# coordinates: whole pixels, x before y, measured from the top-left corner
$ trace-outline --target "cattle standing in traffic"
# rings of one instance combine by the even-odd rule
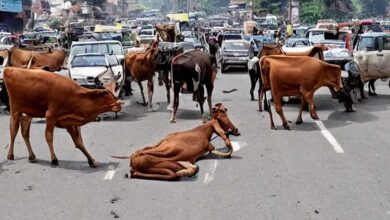
[[[81,135],[81,126],[95,119],[101,113],[110,111],[118,113],[121,109],[121,102],[117,99],[113,93],[105,89],[88,89],[80,86],[71,79],[63,76],[42,70],[32,70],[10,67],[4,69],[4,80],[9,94],[11,110],[10,119],[10,128],[11,140],[8,155],[9,160],[14,160],[14,143],[20,123],[23,137],[28,149],[30,162],[35,162],[36,158],[31,147],[29,136],[30,125],[33,118],[46,118],[46,124],[45,137],[50,150],[52,165],[58,165],[58,161],[54,152],[53,141],[53,137],[54,127],[65,128],[71,136],[76,147],[82,151],[87,158],[88,162],[91,167],[96,167],[98,163],[87,151],[83,143]]]
[[[276,55],[283,54],[282,49],[281,51],[282,45],[283,44],[277,44],[275,45],[263,45],[262,49],[259,53],[258,56],[251,59],[248,64],[248,70],[251,82],[251,86],[250,90],[251,100],[254,101],[254,90],[256,86],[257,81],[259,80],[259,88],[258,92],[259,96],[259,100],[261,99],[262,95],[261,91],[262,86],[262,82],[260,76],[260,67],[258,62],[260,58],[270,55]],[[262,111],[262,106],[260,102],[259,107],[259,111]]]
[[[191,130],[173,133],[168,135],[156,145],[149,146],[135,152],[129,157],[115,157],[113,158],[125,159],[130,158],[130,162],[131,168],[130,172],[132,178],[141,178],[167,180],[177,180],[182,177],[193,177],[199,170],[198,166],[194,164],[198,159],[206,153],[210,152],[220,156],[230,158],[233,151],[233,148],[227,134],[240,135],[237,129],[230,120],[227,114],[227,109],[220,103],[215,105],[212,110],[212,119],[208,122]],[[229,151],[225,153],[218,150],[209,142],[214,132],[222,138]]]
[[[61,50],[48,48],[48,50],[43,52],[31,51],[24,50],[16,48],[12,48],[9,52],[9,62],[8,66],[24,68],[30,67],[32,69],[42,69],[53,72],[56,71],[60,71],[63,65],[65,58],[65,53]]]
[[[204,95],[204,86],[206,86],[207,94],[207,99],[209,107],[211,114],[212,100],[212,93],[217,72],[217,70],[211,55],[205,52],[201,51],[190,51],[175,57],[172,62],[172,78],[174,94],[173,110],[170,119],[171,123],[176,123],[176,115],[179,103],[179,94],[182,87],[185,82],[188,85],[193,85],[193,100],[198,101],[203,121],[205,124],[206,120],[204,113],[203,106],[205,100]]]
[[[128,53],[125,58],[125,71],[128,76],[131,76],[132,80],[134,80],[138,83],[142,97],[143,101],[142,105],[148,105],[149,103],[148,111],[152,111],[152,99],[154,87],[153,80],[155,75],[156,67],[156,62],[157,56],[159,52],[158,44],[160,44],[158,38],[156,42],[155,40],[146,51],[142,52]],[[144,81],[147,80],[148,94],[148,104],[146,102],[143,90],[142,81]]]
[[[163,41],[168,42],[182,42],[184,39],[182,35],[176,35],[175,25],[173,24],[156,24],[154,27]]]
[[[156,65],[156,69],[159,73],[159,79],[158,77],[159,84],[161,87],[164,83],[166,88],[167,94],[167,99],[168,105],[170,102],[170,97],[171,81],[169,75],[169,73],[171,69],[171,64],[174,57],[178,55],[183,53],[183,48],[181,47],[173,47],[171,48],[160,48],[157,59]]]
[[[265,56],[272,55],[279,55],[283,54],[287,56],[304,56],[315,57],[323,61],[324,61],[324,57],[323,53],[324,47],[320,45],[311,47],[299,48],[291,48],[283,47],[279,44],[275,46],[270,46],[264,45],[263,48],[258,57],[261,58]],[[259,80],[259,91],[258,89],[259,97],[259,111],[263,111],[262,104],[264,94],[262,89],[263,83],[261,79],[261,71],[260,66],[256,65],[257,66],[253,65],[253,70],[249,70],[249,74],[251,79],[251,87],[250,92],[252,102],[254,99],[253,92],[255,88],[256,81]],[[333,97],[333,92],[331,88],[330,90]]]
[[[0,56],[6,59],[4,61],[4,66],[6,66],[33,69],[43,69],[49,71],[60,71],[63,65],[65,57],[65,53],[61,50],[48,48],[48,50],[43,52],[31,51],[24,50],[17,48],[12,48],[10,51],[6,50],[0,51]],[[1,92],[2,101],[4,101],[6,105],[6,110],[9,111],[9,104],[7,90],[3,89]]]
[[[265,56],[260,60],[261,66],[263,86],[263,92],[271,90],[276,112],[279,114],[283,122],[283,127],[286,129],[291,129],[283,113],[282,106],[282,96],[301,96],[301,107],[295,124],[302,124],[302,113],[306,105],[309,104],[310,114],[314,120],[318,120],[319,118],[316,112],[314,104],[314,94],[316,90],[323,86],[331,87],[335,92],[340,101],[344,102],[347,112],[352,112],[352,100],[349,93],[346,93],[342,87],[341,76],[341,70],[339,66],[326,63],[320,60],[311,57],[299,56],[295,57],[281,55]],[[269,112],[271,123],[271,129],[275,129],[270,107],[266,98],[264,101],[265,108]]]

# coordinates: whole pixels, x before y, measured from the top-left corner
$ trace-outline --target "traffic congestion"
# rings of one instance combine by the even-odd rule
[[[390,35],[386,18],[364,18],[343,20],[320,17],[315,23],[299,24],[291,14],[287,17],[273,15],[265,10],[254,11],[253,2],[231,1],[228,5],[207,13],[197,8],[167,12],[157,9],[143,9],[126,18],[112,15],[104,20],[80,16],[84,6],[73,2],[67,11],[78,15],[56,26],[49,25],[51,16],[37,16],[33,25],[18,32],[0,24],[0,159],[0,184],[4,195],[0,202],[0,219],[109,219],[114,218],[137,219],[360,219],[386,219],[390,217],[390,179],[388,173],[389,148],[388,133],[390,82]],[[15,212],[22,204],[27,211]]]

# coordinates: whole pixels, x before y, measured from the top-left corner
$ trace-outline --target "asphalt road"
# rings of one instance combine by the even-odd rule
[[[134,83],[135,95],[125,99],[126,103],[118,120],[107,118],[100,122],[93,122],[82,128],[84,142],[88,150],[101,163],[97,169],[90,168],[83,154],[73,147],[71,139],[64,129],[56,129],[54,137],[55,151],[60,163],[58,167],[51,166],[49,151],[44,138],[45,121],[35,120],[31,128],[31,140],[38,162],[34,164],[27,163],[27,150],[19,133],[16,141],[14,161],[8,161],[6,157],[9,140],[9,116],[0,113],[0,219],[112,219],[116,217],[122,219],[290,219],[363,219],[390,219],[390,142],[389,138],[390,126],[390,90],[386,82],[376,82],[378,95],[354,106],[356,113],[344,113],[344,106],[331,98],[328,89],[320,89],[315,96],[317,110],[322,122],[313,122],[306,111],[303,117],[305,122],[301,125],[292,124],[292,131],[283,130],[278,115],[274,112],[278,131],[270,130],[268,114],[257,112],[257,102],[251,102],[249,94],[249,77],[247,72],[233,71],[226,74],[219,74],[213,96],[213,103],[223,102],[233,123],[240,129],[242,136],[231,138],[236,148],[231,159],[222,159],[207,157],[199,161],[200,172],[195,177],[174,182],[129,179],[124,176],[129,173],[129,161],[113,159],[110,155],[127,156],[139,148],[155,143],[169,133],[193,128],[201,123],[199,111],[190,95],[181,95],[176,124],[170,124],[164,88],[156,87],[154,102],[155,112],[147,112],[146,108],[135,103],[141,100],[138,86]],[[299,111],[299,104],[285,104],[284,109],[287,118],[294,122]],[[222,141],[218,139],[213,142],[215,146],[223,147]],[[228,94],[221,91],[238,89]]]

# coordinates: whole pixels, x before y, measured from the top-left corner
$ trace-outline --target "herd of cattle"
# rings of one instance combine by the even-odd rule
[[[229,134],[238,135],[240,134],[227,115],[227,109],[220,103],[213,106],[211,99],[217,72],[217,68],[214,55],[196,49],[185,53],[177,48],[168,52],[160,50],[158,37],[144,52],[129,52],[125,58],[125,71],[132,80],[137,82],[140,87],[144,106],[146,102],[143,92],[142,81],[148,80],[148,109],[152,110],[153,82],[155,71],[162,71],[158,82],[166,84],[168,104],[170,100],[170,89],[172,85],[174,94],[173,109],[170,120],[174,124],[179,103],[179,94],[184,88],[193,93],[193,99],[199,103],[203,124],[191,130],[170,134],[157,144],[137,151],[129,157],[118,158],[130,158],[131,176],[140,178],[172,180],[195,175],[199,169],[195,164],[198,158],[208,152],[229,158],[232,153],[232,146],[229,139]],[[68,131],[76,147],[84,153],[91,167],[95,167],[99,164],[85,149],[81,135],[81,126],[94,120],[100,114],[106,112],[120,112],[123,104],[114,94],[115,83],[106,84],[104,89],[90,89],[79,86],[74,80],[51,72],[60,70],[66,56],[61,50],[53,49],[43,52],[33,52],[14,48],[9,51],[0,51],[6,54],[8,65],[3,72],[5,86],[9,96],[11,141],[8,156],[9,161],[14,159],[13,151],[15,138],[20,125],[22,135],[28,149],[30,162],[36,161],[29,139],[29,130],[33,118],[46,118],[45,137],[50,150],[52,165],[59,165],[53,146],[53,132],[55,127],[64,128]],[[250,91],[252,100],[254,100],[253,92],[257,81],[259,81],[259,110],[263,111],[263,106],[270,113],[271,129],[275,129],[267,91],[271,91],[276,111],[281,118],[285,129],[291,129],[282,111],[282,97],[287,96],[301,96],[301,107],[296,122],[298,124],[302,123],[302,111],[309,105],[310,116],[315,120],[319,119],[316,112],[313,98],[316,90],[324,86],[328,87],[333,97],[344,103],[347,112],[353,112],[351,90],[356,88],[350,85],[360,85],[361,90],[363,83],[356,83],[361,77],[355,74],[349,74],[347,78],[342,79],[342,71],[338,65],[329,64],[323,61],[323,49],[320,45],[303,50],[283,50],[279,44],[274,46],[264,46],[258,58],[250,61],[254,64],[248,66],[252,85]],[[210,141],[213,132],[223,139],[229,151],[225,152],[217,151]],[[204,86],[206,90],[211,119],[207,122],[202,105],[206,100]]]

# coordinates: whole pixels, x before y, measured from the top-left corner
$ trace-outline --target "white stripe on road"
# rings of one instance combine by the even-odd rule
[[[214,178],[214,174],[216,170],[218,162],[216,159],[213,164],[213,165],[212,169],[210,173],[206,173],[205,176],[204,183],[207,184],[211,182],[211,180],[212,182]]]
[[[231,142],[233,149],[233,151],[236,152],[242,149],[248,145],[246,142],[232,141]]]
[[[240,145],[238,141],[231,141],[231,142],[233,149],[234,152],[239,151],[241,149]]]
[[[321,131],[322,134],[332,146],[336,153],[344,153],[344,151],[343,149],[336,139],[329,131],[325,126],[321,120],[314,120],[314,121],[317,125]]]
[[[112,180],[112,178],[113,178],[116,171],[117,170],[108,170],[105,175],[103,179],[104,180]]]

